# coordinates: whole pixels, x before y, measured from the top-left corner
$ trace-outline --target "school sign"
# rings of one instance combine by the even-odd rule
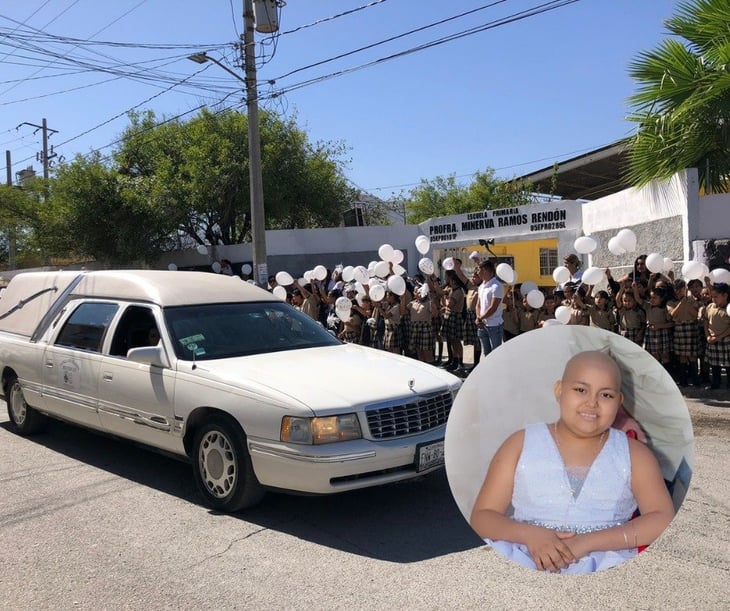
[[[427,220],[418,225],[422,232],[434,243],[459,242],[493,238],[511,238],[534,235],[565,230],[579,230],[582,225],[581,203],[573,201],[561,201],[556,203],[527,205],[511,208],[479,211]]]

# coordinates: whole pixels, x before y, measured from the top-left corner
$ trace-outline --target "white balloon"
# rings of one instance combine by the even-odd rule
[[[287,293],[286,289],[282,286],[277,286],[273,288],[272,293],[273,295],[283,301],[286,301],[287,297]]]
[[[530,281],[524,281],[520,287],[520,291],[523,296],[527,296],[529,293],[538,288],[534,282]]]
[[[357,294],[358,304],[360,300],[360,297],[366,295],[365,283],[366,284],[370,283],[371,286],[373,286],[377,283],[383,284],[382,280],[378,278],[367,279],[369,282],[363,283],[356,281],[354,287]]]
[[[713,284],[721,283],[730,284],[730,271],[723,268],[717,268],[709,272],[709,276]]]
[[[385,294],[385,289],[382,284],[376,284],[370,288],[369,294],[372,302],[379,302],[384,298]]]
[[[703,268],[702,267],[702,263],[698,261],[688,261],[683,264],[681,271],[682,275],[685,280],[702,279]]]
[[[168,270],[171,271],[177,271],[178,268],[176,264],[174,263],[170,263],[168,266]]]
[[[541,291],[537,289],[533,289],[527,293],[526,298],[527,303],[533,308],[538,309],[542,307],[544,303],[545,299],[544,295]]]
[[[562,266],[558,266],[552,271],[552,276],[556,284],[563,284],[570,281],[571,275],[570,270],[566,267]]]
[[[389,290],[399,296],[404,294],[406,290],[406,286],[405,281],[400,275],[395,275],[388,278],[387,286]]]
[[[571,311],[569,307],[560,305],[556,308],[555,313],[555,317],[558,322],[562,324],[567,324],[571,317]]]
[[[349,312],[351,308],[351,300],[344,296],[342,296],[336,299],[335,305],[335,309]]]
[[[354,280],[363,284],[367,283],[370,276],[369,270],[363,266],[358,266],[354,269],[353,276]]]
[[[419,235],[415,241],[415,245],[419,253],[425,255],[428,251],[430,247],[430,240],[427,236],[423,235]]]
[[[442,265],[443,269],[448,271],[454,269],[454,261],[452,257],[447,257],[442,261]]]
[[[242,270],[241,270],[243,274],[247,275],[251,274],[252,270],[252,266],[251,265],[246,263],[242,265]]]
[[[478,264],[481,260],[481,258],[478,252],[474,251],[470,253],[469,258],[471,260]]]
[[[212,263],[211,267],[214,273],[220,273],[221,269],[221,265],[220,262],[216,261]]]
[[[337,309],[336,308],[335,313],[338,318],[344,322],[348,321],[350,319],[351,315],[351,310],[349,307],[347,310],[341,309]]]
[[[499,263],[496,268],[496,273],[499,278],[508,284],[514,284],[516,277],[516,275],[513,269],[509,264],[505,263]]]
[[[327,276],[327,270],[325,266],[321,265],[317,265],[313,270],[313,276],[316,280],[320,280],[320,281],[324,280]]]
[[[375,268],[378,262],[376,261],[371,261],[368,265],[367,267],[368,275],[371,276],[375,275]]]
[[[542,327],[544,328],[550,326],[560,325],[564,323],[562,323],[556,319],[548,319],[543,321]]]
[[[608,248],[611,253],[617,256],[624,255],[627,251],[623,246],[618,236],[613,236],[615,237],[610,238],[608,242]]]
[[[664,258],[661,254],[657,253],[651,253],[647,255],[645,263],[648,270],[653,273],[659,273],[663,271],[664,265]]]
[[[582,283],[589,285],[595,285],[600,283],[604,279],[605,275],[604,270],[598,267],[590,267],[584,271],[581,279]]]
[[[392,271],[393,275],[400,276],[406,274],[406,269],[400,265],[396,264],[392,266]]]
[[[343,282],[351,282],[354,278],[354,268],[348,265],[341,270],[341,277]]]
[[[635,234],[632,230],[626,228],[620,230],[617,235],[618,240],[621,246],[628,252],[633,252],[636,248],[637,242],[637,238]]]
[[[385,260],[378,262],[375,266],[373,271],[375,275],[381,278],[385,278],[390,272],[390,263]]]
[[[208,254],[208,250],[206,246],[204,245],[198,245],[196,249],[198,253],[202,255],[206,255]]]
[[[393,255],[391,259],[392,263],[397,264],[401,264],[404,259],[404,253],[400,250],[393,250]]]
[[[381,259],[381,260],[389,262],[392,260],[393,255],[394,251],[393,247],[389,244],[383,244],[378,248],[378,253]]]
[[[279,271],[275,277],[277,284],[283,286],[288,286],[293,284],[294,280],[292,276],[288,272],[284,271]]]
[[[434,265],[431,259],[425,257],[419,260],[418,267],[421,272],[427,276],[433,275],[434,271]]]
[[[669,272],[674,270],[674,263],[672,259],[668,257],[665,257],[663,261],[663,272]]]
[[[579,253],[583,254],[587,254],[592,252],[596,249],[598,245],[597,241],[593,238],[588,236],[581,236],[575,240],[574,245],[575,250]]]
[[[310,280],[303,277],[302,277],[298,279],[298,283],[301,287],[302,286],[308,283],[309,281]]]
[[[313,270],[308,270],[304,272],[302,280],[304,280],[304,282],[300,282],[300,284],[307,284],[305,283],[311,282],[313,274]]]

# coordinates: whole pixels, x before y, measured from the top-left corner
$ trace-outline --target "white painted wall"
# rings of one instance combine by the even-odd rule
[[[696,232],[690,234],[690,240],[726,239],[730,238],[730,194],[718,194],[704,196],[699,198],[698,205],[699,211]]]

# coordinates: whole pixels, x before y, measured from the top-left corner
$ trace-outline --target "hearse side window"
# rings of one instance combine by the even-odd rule
[[[105,333],[118,308],[118,304],[106,303],[83,303],[73,312],[58,335],[55,345],[60,346],[95,352],[100,352]]]
[[[150,307],[131,305],[122,313],[111,344],[110,354],[114,356],[126,357],[128,350],[133,348],[156,345],[161,337],[152,311]]]

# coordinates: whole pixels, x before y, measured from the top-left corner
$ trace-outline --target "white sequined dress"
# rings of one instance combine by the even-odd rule
[[[542,423],[526,426],[523,447],[515,472],[512,501],[513,513],[510,517],[516,520],[560,531],[582,533],[605,529],[625,523],[632,517],[637,505],[631,490],[631,466],[627,436],[621,431],[611,428],[606,442],[590,467],[583,474],[573,472],[569,474],[547,425]],[[638,550],[594,551],[560,572],[566,573],[588,573],[614,566],[634,556]],[[526,545],[504,541],[484,539],[495,550],[524,566],[536,569]]]

